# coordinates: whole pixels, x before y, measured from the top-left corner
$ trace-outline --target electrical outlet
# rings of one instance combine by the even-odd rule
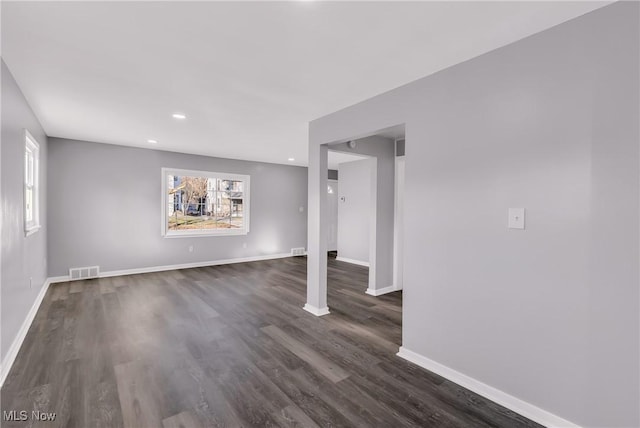
[[[191,252],[195,251],[194,250],[194,246],[192,245],[191,245],[188,247],[188,251]]]
[[[246,249],[247,247],[247,243],[243,243],[242,247],[244,248],[242,249]]]

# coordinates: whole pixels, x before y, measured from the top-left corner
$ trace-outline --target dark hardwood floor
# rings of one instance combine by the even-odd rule
[[[376,298],[366,295],[367,269],[329,259],[329,303],[331,314],[318,318],[302,310],[306,293],[306,258],[285,259],[54,284],[48,292],[1,392],[2,410],[56,412],[55,422],[2,422],[3,427],[53,426],[70,427],[183,427],[236,426],[473,427],[530,427],[538,425],[479,396],[395,356],[401,341],[401,291]]]

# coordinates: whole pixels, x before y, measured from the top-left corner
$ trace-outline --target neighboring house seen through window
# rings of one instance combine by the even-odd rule
[[[24,219],[25,233],[27,236],[35,232],[40,228],[39,213],[39,156],[40,152],[38,143],[29,132],[25,130],[25,145],[24,168]]]
[[[163,202],[163,212],[162,231],[164,236],[168,237],[181,236],[206,236],[244,234],[249,233],[249,176],[233,174],[163,168],[162,172]]]

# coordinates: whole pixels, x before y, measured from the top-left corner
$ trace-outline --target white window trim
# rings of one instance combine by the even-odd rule
[[[162,207],[161,224],[161,233],[164,238],[205,237],[222,236],[247,235],[250,231],[250,176],[230,173],[192,170],[171,168],[161,168],[162,183],[161,188],[162,193],[161,198]],[[167,219],[167,175],[192,176],[229,180],[244,181],[243,202],[244,228],[240,229],[220,229],[198,230],[169,230]]]
[[[41,228],[39,211],[40,213],[40,203],[39,205],[40,193],[39,169],[40,163],[40,146],[36,139],[25,128],[24,133],[25,146],[24,147],[25,153],[28,148],[34,153],[34,157],[33,196],[33,217],[31,221],[27,221],[26,198],[27,191],[26,172],[23,168],[23,214],[25,236],[29,236],[35,233]],[[25,169],[24,156],[22,163]]]

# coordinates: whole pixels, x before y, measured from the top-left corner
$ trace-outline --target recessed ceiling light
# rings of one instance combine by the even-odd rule
[[[295,158],[290,157],[289,159],[288,157],[288,161],[293,162],[291,161],[295,161]]]
[[[157,140],[151,139],[150,139],[146,141],[149,143],[152,144],[157,144]]]
[[[178,119],[186,119],[186,115],[185,115],[181,113],[174,113],[172,116],[173,118]]]

